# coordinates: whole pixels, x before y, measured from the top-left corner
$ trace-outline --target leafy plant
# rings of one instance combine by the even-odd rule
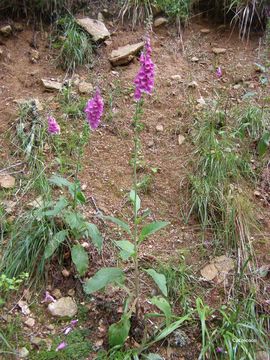
[[[56,60],[58,65],[62,67],[65,70],[70,71],[74,71],[77,66],[85,64],[89,66],[92,62],[93,56],[93,46],[91,42],[90,36],[77,24],[75,20],[72,16],[66,16],[59,19],[57,23],[58,27],[63,35],[63,38],[58,38],[58,42],[54,46],[60,48],[60,52]]]
[[[11,278],[7,277],[5,274],[1,274],[0,277],[0,291],[1,295],[0,300],[0,307],[3,303],[4,305],[5,300],[9,293],[14,291],[18,290],[22,283],[27,279],[28,279],[29,275],[28,273],[21,273],[16,279],[15,277]]]
[[[141,23],[146,19],[150,19],[152,16],[152,12],[153,0],[123,0],[119,2],[121,3],[121,5],[120,16],[123,22],[123,20],[126,16],[132,20],[132,28],[134,28],[137,24]]]

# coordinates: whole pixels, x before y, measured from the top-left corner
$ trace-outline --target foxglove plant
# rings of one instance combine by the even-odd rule
[[[60,127],[55,118],[51,116],[49,116],[48,119],[48,132],[53,135],[56,134],[60,134]]]

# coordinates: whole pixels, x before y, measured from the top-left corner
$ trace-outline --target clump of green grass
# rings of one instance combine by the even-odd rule
[[[247,134],[252,140],[257,141],[261,138],[265,131],[269,129],[270,125],[270,115],[268,111],[255,105],[248,106],[242,113],[238,115],[237,123],[238,127],[237,131],[238,131],[240,136],[243,137]]]
[[[194,5],[197,1],[198,0],[156,0],[155,2],[160,9],[173,20],[177,20],[180,22],[185,24],[189,19]]]
[[[153,1],[151,0],[120,0],[121,7],[120,12],[120,16],[122,20],[123,21],[125,17],[131,19],[132,23],[132,28],[133,28],[137,25],[142,23],[145,19],[151,19],[152,15],[152,11]]]
[[[93,60],[93,45],[90,36],[76,23],[75,19],[71,16],[66,16],[59,19],[57,23],[58,27],[58,33],[61,33],[63,38],[62,40],[58,40],[54,45],[55,47],[59,47],[60,51],[58,56],[56,60],[57,65],[63,69],[67,71],[74,71],[77,66],[81,65],[85,65],[90,66]]]

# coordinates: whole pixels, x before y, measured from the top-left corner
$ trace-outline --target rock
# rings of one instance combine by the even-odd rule
[[[19,348],[18,351],[18,357],[21,358],[27,358],[29,354],[29,352],[26,347],[21,347],[23,348]]]
[[[63,269],[62,271],[62,275],[65,277],[69,277],[70,276],[70,272],[66,269]]]
[[[112,64],[114,66],[123,65],[127,64],[131,61],[132,61],[135,55],[143,48],[144,44],[144,42],[140,42],[140,43],[133,44],[131,45],[129,44],[112,51],[109,60]]]
[[[20,23],[17,22],[13,23],[13,26],[14,30],[20,32],[24,30],[24,26]]]
[[[47,329],[52,331],[53,329],[54,331],[55,327],[53,324],[50,324],[46,325],[46,327]]]
[[[200,28],[200,32],[203,34],[209,34],[211,32],[210,29],[206,28],[202,28],[201,30]]]
[[[157,124],[159,125],[156,125],[156,131],[159,132],[163,132],[164,128],[165,127],[161,124]]]
[[[198,87],[198,83],[195,81],[193,81],[189,83],[188,86],[190,88],[197,88]]]
[[[229,271],[234,269],[234,261],[230,258],[224,255],[214,258],[212,262],[214,263],[219,272],[224,272],[228,273]]]
[[[167,23],[168,23],[168,19],[164,17],[159,17],[155,19],[154,22],[154,27],[159,27]]]
[[[0,34],[4,36],[9,36],[12,32],[12,27],[9,25],[5,25],[7,26],[2,26],[0,29]]]
[[[62,293],[61,293],[60,289],[57,288],[52,291],[52,297],[53,295],[56,299],[60,299],[62,297]]]
[[[226,53],[227,49],[226,48],[222,48],[214,47],[213,49],[212,47],[212,52],[217,55]]]
[[[105,40],[104,43],[106,46],[110,46],[112,44],[112,40]]]
[[[40,103],[39,99],[35,98],[37,99],[33,99],[29,98],[31,99],[14,99],[16,100],[12,101],[18,105],[22,105],[26,104],[33,105],[36,107],[36,110],[41,111],[44,109],[42,104]]]
[[[93,85],[90,83],[83,81],[79,83],[78,89],[80,94],[88,94],[92,92],[93,90]]]
[[[191,58],[191,62],[198,62],[199,60],[199,58],[195,56]]]
[[[14,207],[16,206],[16,202],[9,200],[3,200],[2,203],[7,214],[9,214],[13,213]]]
[[[185,139],[185,137],[184,136],[180,134],[179,136],[178,134],[178,144],[181,145],[184,143]]]
[[[30,340],[31,344],[38,346],[39,345],[40,345],[43,340],[42,338],[35,336],[33,336],[33,338],[32,336]]]
[[[172,75],[171,78],[171,80],[174,80],[179,82],[183,82],[182,77],[181,79],[181,75],[177,74],[176,75]]]
[[[47,91],[57,91],[61,90],[62,86],[62,83],[59,82],[54,80],[46,79],[41,79],[43,85]]]
[[[104,23],[98,20],[92,19],[88,17],[80,19],[76,19],[77,24],[79,25],[92,36],[93,40],[96,42],[103,40],[104,40],[110,36],[110,33],[106,27]]]
[[[21,310],[24,315],[30,315],[30,312],[27,302],[26,302],[22,300],[21,299],[18,303],[18,307],[19,306]]]
[[[0,175],[0,188],[9,189],[14,188],[15,186],[15,178],[13,176],[9,175]]]
[[[32,49],[29,51],[29,55],[31,62],[35,63],[40,59],[40,55],[39,51],[35,50],[36,49]]]
[[[105,21],[103,14],[100,12],[99,12],[97,17],[98,21],[103,22]]]
[[[151,148],[155,145],[154,140],[150,140],[147,145],[149,149],[150,148]]]
[[[237,84],[233,86],[233,89],[237,90],[241,88],[241,84]]]
[[[76,315],[78,310],[77,307],[76,303],[74,301],[71,297],[64,297],[62,298],[61,298],[55,302],[53,302],[48,305],[48,309],[52,316],[61,317],[72,317]]]
[[[35,319],[30,317],[31,318],[28,318],[25,322],[24,320],[24,324],[31,328],[35,325]]]
[[[176,347],[180,347],[180,348],[185,346],[189,344],[190,343],[190,339],[189,338],[183,330],[179,329],[178,329],[173,332],[171,337],[172,339],[173,340],[169,343],[173,346]]]
[[[270,353],[268,353],[265,351],[260,351],[256,353],[256,360],[270,360]]]
[[[68,291],[68,295],[72,297],[74,297],[75,293],[75,290],[73,289],[69,289]]]
[[[205,106],[206,104],[206,103],[203,97],[199,97],[201,98],[197,99],[197,104],[200,106]]]
[[[211,281],[218,275],[218,271],[214,264],[211,263],[207,265],[201,270],[201,274],[206,280]]]
[[[36,208],[36,209],[40,208],[43,204],[43,200],[42,196],[40,196],[38,197],[32,201],[27,204],[27,206],[29,209],[32,208]]]

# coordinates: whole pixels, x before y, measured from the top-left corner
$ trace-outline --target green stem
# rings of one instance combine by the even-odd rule
[[[134,197],[134,204],[133,208],[134,214],[134,230],[133,234],[134,252],[134,257],[135,279],[135,298],[137,299],[136,308],[136,315],[138,315],[139,305],[140,286],[139,277],[138,251],[139,250],[138,241],[138,231],[137,200],[138,189],[137,184],[137,166],[139,145],[139,126],[138,121],[141,110],[141,106],[142,102],[140,100],[136,105],[136,109],[134,117],[134,157],[133,162],[134,160],[133,167],[133,188],[135,196]]]

